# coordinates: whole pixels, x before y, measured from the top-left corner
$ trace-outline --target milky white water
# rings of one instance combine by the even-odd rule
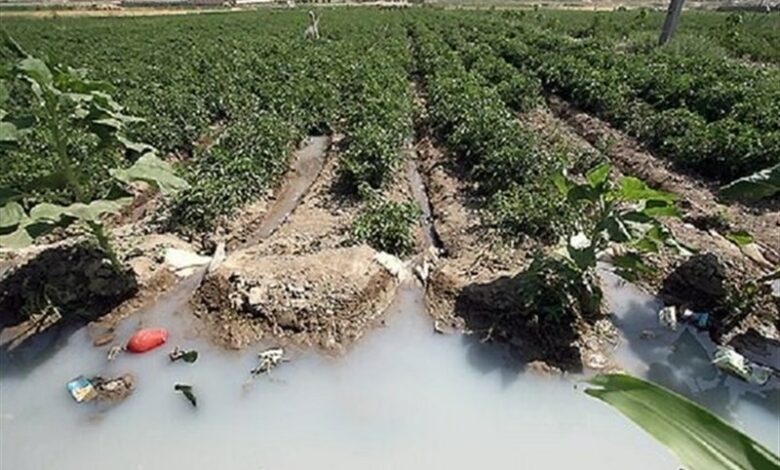
[[[170,296],[155,307],[124,322],[119,337],[125,337],[140,325],[171,328],[169,343],[145,355],[122,355],[113,364],[105,361],[105,349],[92,347],[84,330],[74,333],[56,353],[34,368],[25,368],[17,359],[4,361],[0,383],[0,467],[4,470],[64,470],[89,468],[127,470],[186,469],[190,470],[375,469],[575,468],[580,469],[677,469],[677,462],[665,449],[607,405],[585,395],[575,379],[545,378],[520,370],[501,351],[459,335],[446,336],[433,333],[417,289],[403,289],[387,316],[387,326],[370,333],[351,353],[338,360],[292,351],[292,361],[245,386],[258,349],[242,353],[220,351],[196,339],[189,326],[184,294]],[[137,378],[137,390],[124,402],[104,413],[91,404],[75,404],[63,385],[78,374],[115,375],[132,372]],[[779,446],[778,403],[765,407],[733,392],[740,385],[730,378],[722,385],[729,396],[729,413],[742,428],[777,452]],[[638,372],[673,367],[666,375],[685,374],[697,369],[682,363],[677,373],[669,357],[669,342],[639,343],[637,331],[626,325],[627,346],[620,353],[621,360]],[[621,323],[638,314],[655,328],[653,300],[622,287],[613,298],[613,307],[634,312],[621,311]],[[197,348],[201,354],[196,364],[170,363],[166,355],[175,345]],[[175,383],[193,384],[200,402],[195,410],[173,388]],[[701,388],[709,390],[719,379],[697,381]]]

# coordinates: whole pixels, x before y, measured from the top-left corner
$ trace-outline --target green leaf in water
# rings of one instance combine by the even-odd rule
[[[687,470],[738,469],[775,470],[780,467],[780,458],[767,449],[707,410],[683,397],[660,386],[626,374],[608,374],[596,376],[588,382],[596,387],[586,389],[585,393],[601,400],[614,407],[665,446],[676,455]]]
[[[193,407],[197,407],[197,400],[195,395],[193,391],[193,387],[191,385],[183,384],[175,384],[174,390],[183,394],[186,399],[190,402]]]

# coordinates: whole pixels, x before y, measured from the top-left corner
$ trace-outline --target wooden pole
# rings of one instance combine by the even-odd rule
[[[684,0],[671,0],[659,40],[659,46],[663,46],[670,41],[677,27],[682,10]]]

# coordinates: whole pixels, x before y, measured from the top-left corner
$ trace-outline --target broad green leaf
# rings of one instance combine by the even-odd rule
[[[5,80],[0,80],[0,105],[2,105],[10,98],[10,94]]]
[[[601,185],[606,182],[610,172],[611,166],[607,161],[598,165],[586,173],[586,178],[588,182],[591,187],[595,188]]]
[[[159,158],[152,153],[147,153],[138,159],[130,168],[111,170],[111,175],[118,180],[127,183],[134,181],[144,181],[156,187],[164,194],[169,195],[190,187],[186,180],[175,175],[173,167],[168,163]]]
[[[754,239],[751,234],[745,231],[738,231],[736,232],[732,232],[726,235],[726,238],[741,247],[753,243]]]
[[[588,382],[598,388],[587,388],[584,392],[614,407],[665,446],[678,457],[686,470],[738,469],[775,470],[780,467],[780,458],[767,449],[707,410],[679,395],[655,384],[624,374],[608,374],[595,377]]]
[[[604,219],[598,229],[605,231],[610,242],[624,243],[630,240],[631,234],[623,221],[618,216],[609,216]]]
[[[652,200],[672,202],[677,199],[676,195],[667,192],[655,190],[649,187],[640,179],[633,177],[623,177],[620,181],[620,187],[618,191],[619,197],[625,201],[638,202],[648,200]]]
[[[97,221],[103,215],[107,213],[118,213],[123,207],[132,202],[132,197],[109,200],[97,200],[87,204],[79,203],[75,203],[68,206],[63,206],[47,203],[42,203],[32,208],[30,212],[30,218],[36,221],[45,221],[58,222],[63,217],[70,217],[87,221]]]
[[[152,153],[156,151],[154,147],[148,144],[135,142],[121,135],[117,135],[117,140],[128,150],[137,154]]]
[[[635,281],[643,274],[651,274],[655,272],[655,269],[645,263],[640,255],[636,253],[627,253],[613,257],[612,263],[617,269],[617,274],[629,281]]]
[[[19,133],[17,127],[13,123],[5,121],[0,121],[0,144],[9,144],[16,143],[19,137]]]
[[[747,176],[736,180],[721,188],[720,195],[723,199],[728,201],[735,200],[751,202],[770,197],[780,192],[780,164],[778,164]]]
[[[0,207],[0,229],[8,229],[20,225],[27,217],[21,205],[15,202],[9,202]]]
[[[680,217],[681,215],[677,207],[668,201],[660,200],[648,200],[645,205],[642,211],[649,216],[654,217]]]
[[[590,247],[583,249],[578,249],[567,243],[567,254],[580,270],[584,270],[596,266],[596,251],[594,247]]]
[[[5,205],[7,202],[17,200],[21,198],[21,193],[13,189],[5,187],[0,187],[0,204]]]
[[[0,247],[6,248],[17,249],[25,248],[33,243],[33,239],[24,227],[20,226],[14,231],[5,235],[0,235]]]
[[[18,66],[17,66],[22,73],[31,79],[35,81],[40,85],[48,85],[52,84],[53,77],[49,68],[43,60],[32,57],[26,57],[19,62]]]
[[[552,180],[554,184],[559,191],[563,196],[567,196],[570,190],[573,185],[566,177],[562,172],[558,172],[552,176]]]
[[[580,185],[573,185],[568,192],[567,196],[567,200],[571,202],[575,202],[585,200],[593,202],[597,201],[599,197],[599,192],[593,188],[585,184]]]
[[[654,223],[649,225],[649,226],[640,239],[634,242],[634,246],[642,251],[649,252],[658,252],[670,237],[670,235],[666,229],[658,223]]]

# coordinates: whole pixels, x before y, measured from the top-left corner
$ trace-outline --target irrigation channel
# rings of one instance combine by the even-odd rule
[[[381,327],[373,330],[343,357],[335,358],[304,351],[288,351],[289,360],[267,375],[251,378],[257,353],[272,343],[241,351],[227,351],[203,340],[188,298],[201,280],[202,272],[187,278],[152,306],[122,321],[116,333],[124,338],[141,326],[167,327],[171,335],[166,346],[141,355],[124,354],[108,363],[104,350],[93,347],[85,327],[69,337],[43,361],[29,366],[23,361],[0,370],[0,468],[22,470],[103,468],[120,470],[219,469],[232,470],[330,468],[349,469],[602,468],[676,469],[676,458],[612,408],[583,394],[585,376],[547,376],[525,369],[507,352],[467,335],[435,333],[425,309],[423,290],[415,279],[402,283]],[[688,327],[673,332],[657,325],[658,301],[605,272],[605,291],[623,338],[615,357],[624,369],[681,391],[729,420],[776,452],[780,451],[777,397],[765,397],[733,378],[717,372],[709,362],[710,340]],[[131,372],[136,378],[136,391],[123,402],[108,409],[74,403],[63,384],[84,372],[110,377]],[[275,224],[264,225],[261,237],[272,233],[292,209],[289,199],[301,199],[300,187],[276,201]],[[201,353],[195,364],[172,363],[166,354],[175,345]],[[428,221],[427,200],[414,164],[406,172]],[[197,409],[172,390],[175,383],[192,384],[198,400]],[[435,230],[427,226],[429,243],[435,243]],[[311,185],[311,170],[304,175]]]

